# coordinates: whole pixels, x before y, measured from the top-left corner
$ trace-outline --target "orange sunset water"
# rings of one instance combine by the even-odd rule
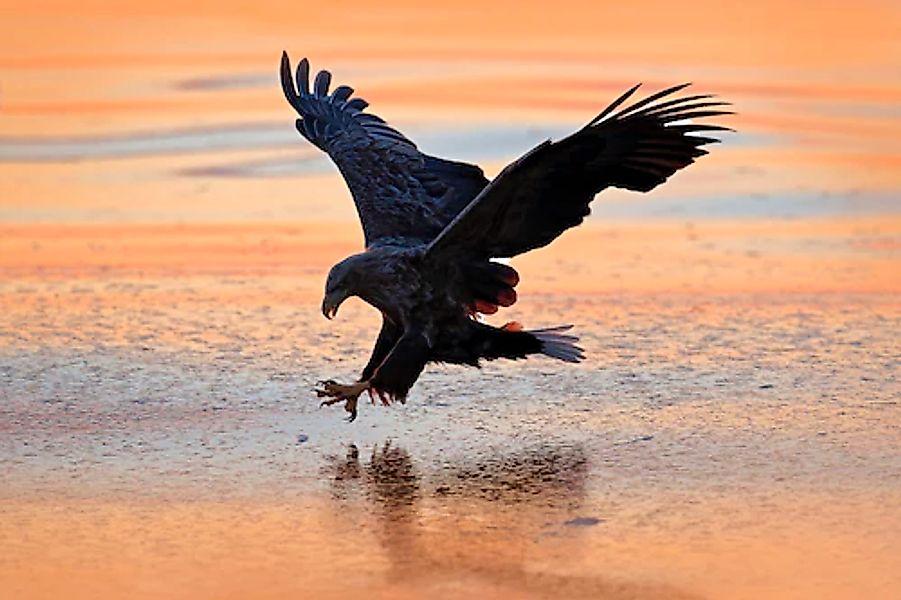
[[[250,599],[315,598],[888,599],[901,597],[901,294],[901,8],[891,2],[556,2],[167,2],[89,2],[9,2],[1,8],[0,35],[0,599]],[[345,184],[327,157],[298,136],[277,81],[282,49],[354,87],[376,113],[432,154],[481,164],[490,177],[541,140],[566,136],[638,81],[644,95],[687,80],[732,102],[737,113],[719,120],[737,131],[651,194],[606,190],[592,205],[592,217],[547,248],[512,259],[522,278],[518,302],[489,321],[519,320],[531,328],[573,322],[588,358],[576,366],[542,358],[486,364],[482,370],[429,365],[404,406],[362,406],[357,422],[347,424],[340,409],[320,408],[312,389],[321,378],[353,379],[366,361],[379,328],[379,314],[359,300],[348,301],[333,322],[320,314],[324,278],[332,264],[362,248],[361,230]]]

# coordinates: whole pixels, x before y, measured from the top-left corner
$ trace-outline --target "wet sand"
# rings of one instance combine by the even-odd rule
[[[0,249],[0,590],[9,598],[283,598],[287,597],[498,598],[894,598],[901,590],[897,539],[901,539],[901,443],[898,372],[900,319],[897,218],[886,218],[762,222],[606,223],[571,232],[552,248],[514,262],[523,277],[520,302],[500,316],[535,326],[574,322],[589,358],[576,367],[548,360],[488,364],[481,370],[430,366],[403,407],[363,406],[357,423],[345,424],[340,410],[320,409],[310,390],[320,377],[351,378],[364,363],[376,332],[377,315],[360,302],[349,302],[332,323],[317,311],[324,272],[333,261],[358,247],[356,226],[198,225],[3,226]]]

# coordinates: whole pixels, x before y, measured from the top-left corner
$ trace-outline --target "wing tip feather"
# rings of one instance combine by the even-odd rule
[[[315,78],[313,89],[315,96],[327,97],[332,75],[330,71],[323,69],[318,72]]]
[[[590,121],[588,123],[583,129],[586,129],[598,125],[606,117],[631,96],[643,85],[643,82],[639,82],[622,94]]]

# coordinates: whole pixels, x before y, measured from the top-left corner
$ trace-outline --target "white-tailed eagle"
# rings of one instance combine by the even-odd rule
[[[365,251],[346,258],[330,269],[321,312],[331,319],[346,298],[356,295],[382,312],[383,323],[372,354],[358,381],[345,386],[328,379],[317,392],[327,406],[342,401],[351,421],[357,416],[357,399],[364,390],[386,402],[403,401],[429,361],[478,366],[481,360],[518,359],[537,353],[572,363],[584,358],[574,336],[566,334],[571,325],[526,331],[515,322],[498,328],[479,321],[478,314],[491,314],[516,302],[517,271],[491,259],[508,258],[547,245],[567,229],[582,223],[596,194],[609,187],[648,192],[707,152],[701,147],[719,141],[709,135],[729,128],[694,121],[700,118],[729,114],[711,95],[671,96],[689,84],[669,88],[621,108],[640,86],[629,89],[580,130],[557,142],[545,141],[509,165],[491,182],[478,166],[423,154],[410,139],[366,110],[367,102],[342,85],[329,92],[331,73],[320,70],[310,88],[309,63],[303,58],[292,73],[287,53],[282,55],[281,81],[285,97],[299,115],[295,125],[300,134],[331,157],[349,186],[365,233]]]

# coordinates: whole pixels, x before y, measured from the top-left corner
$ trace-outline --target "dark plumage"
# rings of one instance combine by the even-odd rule
[[[491,259],[508,258],[548,244],[567,229],[582,223],[596,194],[610,186],[646,193],[707,152],[701,147],[718,141],[707,134],[729,129],[688,120],[728,114],[710,95],[671,96],[689,84],[672,87],[620,109],[639,87],[627,91],[579,131],[557,142],[546,141],[506,167],[491,183],[478,166],[425,155],[405,136],[365,109],[368,104],[343,85],[329,93],[330,72],[320,71],[310,89],[308,60],[302,59],[293,75],[286,53],[282,56],[281,81],[286,98],[300,116],[295,125],[302,136],[331,156],[348,184],[363,226],[366,250],[337,263],[328,276],[322,310],[331,319],[344,299],[355,294],[381,311],[384,321],[371,357],[358,382],[347,386],[326,380],[318,393],[330,404],[343,400],[352,420],[356,416],[357,398],[364,389],[386,402],[404,399],[428,362],[445,362],[477,366],[482,359],[522,358],[539,353],[572,363],[584,358],[575,337],[565,333],[571,326],[525,331],[515,322],[499,328],[478,321],[478,313],[491,314],[516,302],[517,271]]]

